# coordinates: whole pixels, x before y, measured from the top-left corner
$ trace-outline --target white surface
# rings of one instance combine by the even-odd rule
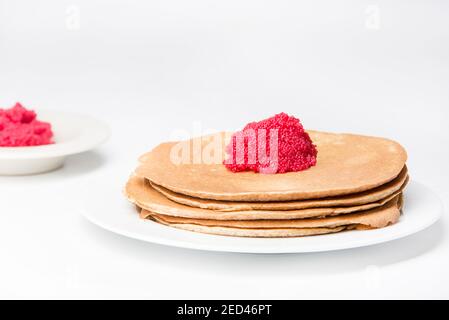
[[[249,121],[283,111],[298,115],[308,128],[385,136],[398,140],[407,148],[410,158],[408,163],[412,177],[435,190],[447,206],[449,202],[449,94],[449,25],[447,1],[359,1],[205,1],[157,0],[150,2],[85,0],[49,1],[0,0],[0,106],[9,106],[18,100],[30,107],[86,113],[108,122],[113,133],[109,142],[96,151],[69,158],[63,169],[48,174],[29,177],[0,177],[0,297],[75,298],[449,298],[449,240],[446,234],[449,221],[446,217],[425,231],[390,243],[363,248],[322,253],[275,255],[248,255],[204,252],[153,245],[113,234],[91,224],[81,216],[83,192],[105,174],[115,177],[117,185],[124,184],[139,155],[170,136],[174,129],[193,130],[197,121],[205,128],[233,130]],[[376,29],[375,12],[376,5],[380,12],[380,22]],[[73,23],[78,8],[80,25]]]
[[[62,166],[66,156],[77,154],[90,150],[105,142],[108,138],[110,134],[109,128],[102,122],[88,116],[61,112],[49,111],[35,110],[38,114],[38,119],[42,121],[50,122],[52,125],[54,144],[40,146],[26,147],[4,147],[0,148],[0,175],[20,175],[33,174],[51,171]]]
[[[311,237],[285,238],[256,238],[228,237],[196,233],[165,226],[152,221],[139,219],[135,206],[129,203],[123,199],[121,188],[115,186],[112,177],[102,177],[101,195],[94,192],[89,192],[83,214],[91,222],[109,231],[132,238],[153,243],[177,247],[210,251],[245,253],[295,253],[320,252],[362,247],[396,240],[428,228],[440,218],[442,211],[441,201],[433,192],[423,185],[413,181],[407,186],[407,191],[405,195],[406,203],[404,210],[406,214],[402,216],[398,223],[390,227],[360,232],[355,230]]]

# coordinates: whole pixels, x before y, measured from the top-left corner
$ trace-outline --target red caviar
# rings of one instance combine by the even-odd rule
[[[20,103],[16,103],[14,107],[7,109],[0,109],[0,147],[8,147],[31,146],[44,145],[53,143],[52,139],[53,135],[51,128],[51,124],[37,120],[35,111],[25,109]]]
[[[270,118],[257,122],[253,122],[246,125],[242,131],[234,133],[229,144],[226,148],[227,158],[223,163],[231,172],[250,171],[265,173],[282,173],[305,170],[316,165],[317,157],[317,150],[309,135],[304,129],[299,119],[284,113],[280,113]]]

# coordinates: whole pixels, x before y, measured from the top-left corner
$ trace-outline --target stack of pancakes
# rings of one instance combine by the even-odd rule
[[[304,171],[281,174],[263,174],[251,172],[232,173],[222,163],[230,134],[220,133],[180,142],[170,142],[161,144],[140,158],[140,164],[125,186],[126,197],[139,208],[141,218],[155,221],[162,224],[186,230],[220,235],[254,237],[292,237],[332,233],[353,229],[362,230],[385,227],[398,222],[403,202],[403,191],[408,181],[408,175],[406,166],[407,154],[403,147],[396,142],[387,139],[348,134],[338,134],[308,131],[318,150],[317,165]],[[182,161],[177,158],[182,152]]]

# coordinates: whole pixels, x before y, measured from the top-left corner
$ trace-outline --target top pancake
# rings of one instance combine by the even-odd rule
[[[185,163],[178,164],[172,161],[170,153],[181,145],[176,142],[162,143],[150,152],[141,157],[141,165],[136,169],[136,174],[149,180],[154,183],[172,191],[194,197],[206,199],[236,201],[283,201],[313,199],[345,195],[369,190],[382,185],[396,178],[403,168],[407,159],[407,154],[403,147],[396,142],[387,139],[349,134],[337,134],[312,131],[308,131],[318,150],[317,165],[304,171],[281,174],[263,174],[251,172],[232,173],[221,163],[225,156],[224,147],[228,142],[229,134],[221,133],[181,142],[190,147],[190,156]],[[211,164],[201,163],[202,156],[210,152],[212,145],[218,146],[218,151],[215,155],[218,160]]]

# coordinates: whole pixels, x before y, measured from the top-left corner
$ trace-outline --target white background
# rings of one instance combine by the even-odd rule
[[[235,130],[247,122],[285,111],[299,117],[307,128],[384,136],[400,141],[409,151],[409,166],[412,177],[434,189],[447,205],[449,201],[449,1],[336,1],[162,0],[158,1],[42,0],[38,1],[0,0],[0,107],[9,107],[18,100],[31,108],[67,110],[91,114],[109,123],[113,133],[110,141],[98,150],[70,158],[64,168],[52,173],[27,177],[0,177],[0,298],[449,298],[449,241],[445,232],[449,223],[446,218],[428,230],[402,240],[372,247],[328,253],[288,255],[250,255],[207,253],[148,244],[115,235],[90,224],[81,215],[85,191],[102,196],[99,180],[104,175],[114,176],[118,185],[123,184],[135,165],[137,156],[170,137],[175,129],[192,131],[198,122],[205,128]]]

